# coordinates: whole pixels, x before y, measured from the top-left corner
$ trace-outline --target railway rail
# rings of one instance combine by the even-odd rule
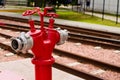
[[[94,65],[98,66],[99,65],[103,67],[107,67],[107,69],[109,69],[119,72],[120,71],[120,67],[118,66],[117,66],[103,62],[98,61],[84,57],[79,55],[79,56],[72,53],[67,52],[56,49],[54,51],[55,54],[59,55],[59,53],[65,56],[69,57],[73,59],[78,59],[76,60],[82,59],[88,63],[94,64]],[[92,80],[90,79],[95,80],[103,80],[101,77],[90,74],[79,70],[77,70],[69,66],[67,66],[61,63],[57,62],[54,64],[54,67],[56,67],[60,69],[68,72],[77,76],[84,78],[88,80]],[[17,30],[17,32],[24,31],[26,31],[24,32],[28,31],[29,27],[23,26],[25,27],[21,26],[14,25],[8,24],[3,25],[5,26],[1,26],[1,28],[9,30],[12,30],[16,32]],[[10,47],[10,45],[7,45],[3,43],[0,43],[2,46],[3,44],[2,48],[6,49],[14,53],[17,53],[13,51]],[[7,34],[0,33],[0,36],[7,38],[11,39],[9,38],[13,37],[11,35],[7,35]],[[14,27],[18,26],[17,27],[17,28]],[[71,33],[70,36],[72,35]]]
[[[120,35],[119,37],[120,34],[112,33],[104,31],[101,31],[89,29],[83,28],[72,26],[65,25],[63,24],[64,25],[59,24],[55,24],[53,25],[57,28],[58,27],[69,30],[71,32],[75,32],[83,34],[89,34],[87,35],[91,34],[90,35],[102,37],[116,39],[120,39]],[[28,19],[22,18],[13,17],[9,16],[0,15],[1,19],[12,20],[13,21],[17,21],[21,22],[28,23]],[[40,21],[35,20],[35,24],[38,25],[40,24]],[[48,26],[49,23],[47,22],[46,21],[44,25],[47,26]]]
[[[114,35],[114,34],[112,35],[112,33],[108,34],[110,35],[113,36],[112,38],[109,38],[104,36],[104,37],[100,37],[103,36],[103,33],[101,31],[102,35],[100,36],[95,35],[99,33],[99,35],[101,34],[98,32],[98,33],[97,32],[95,33],[92,31],[91,32],[94,33],[94,35],[93,34],[87,33],[87,31],[86,32],[87,34],[85,34],[85,32],[84,33],[82,33],[80,31],[78,32],[79,29],[76,29],[76,28],[71,28],[71,27],[67,28],[66,27],[61,27],[64,28],[70,31],[69,35],[70,35],[70,38],[69,38],[70,40],[75,41],[77,40],[77,41],[84,41],[85,42],[95,43],[95,44],[104,45],[104,46],[107,45],[107,46],[111,46],[112,48],[118,48],[119,49],[120,48],[120,40],[118,39],[120,37],[118,36],[119,34]],[[26,32],[29,31],[29,27],[26,26],[15,25],[15,24],[7,24],[7,23],[5,24],[6,26],[3,27],[1,26],[2,28],[13,29],[13,30],[25,31]],[[116,37],[117,39],[114,39],[113,37]],[[39,29],[39,26],[37,27]],[[104,35],[107,35],[108,33]],[[90,32],[89,30],[88,32]],[[57,27],[57,26],[56,26]],[[71,28],[71,29],[70,29]]]
[[[61,64],[61,63],[57,62],[53,66],[62,70],[64,70],[70,73],[80,77],[85,78],[85,79],[90,80],[90,79],[96,80],[97,79],[97,80],[102,80],[103,79],[97,76],[95,76],[91,74],[86,73],[82,71],[75,70],[74,68],[72,68],[63,64]],[[16,54],[16,52],[13,51],[11,48],[10,45],[1,42],[0,45],[2,45],[1,48],[6,49],[6,50],[9,50],[10,52],[12,52]],[[10,39],[11,37],[14,37],[10,35],[2,34],[2,33],[0,33],[0,36],[4,37],[4,38]],[[31,53],[28,53],[25,55],[24,56],[29,56],[32,57],[32,54]],[[18,54],[21,54],[21,53],[18,53]],[[23,56],[23,55],[22,55]]]

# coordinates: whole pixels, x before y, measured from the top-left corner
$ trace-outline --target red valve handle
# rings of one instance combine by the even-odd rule
[[[36,9],[30,10],[25,10],[27,11],[23,12],[23,16],[33,15],[35,13],[41,10],[40,9],[39,7],[34,8]]]
[[[45,7],[44,10],[44,15],[46,15],[48,10],[52,10],[52,7]]]
[[[59,15],[53,12],[50,12],[49,14],[48,12],[46,16],[51,17],[55,17],[55,18],[59,16]]]
[[[54,8],[50,7],[45,7],[44,10],[52,10]]]
[[[25,16],[31,15],[35,13],[35,11],[33,10],[26,10],[25,13],[24,11],[22,15]]]

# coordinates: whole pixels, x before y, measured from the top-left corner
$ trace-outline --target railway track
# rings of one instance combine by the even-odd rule
[[[96,80],[96,79],[99,80],[103,80],[99,77],[95,76],[91,74],[86,73],[82,71],[75,70],[75,69],[65,65],[58,62],[57,61],[54,65],[54,67],[64,70],[68,72],[70,72],[75,75],[86,79],[89,80],[91,79]],[[1,48],[8,50],[11,52],[15,53],[17,52],[15,52],[11,49],[10,45],[6,44],[2,42],[3,43],[0,43],[1,46],[2,44]],[[7,39],[9,39],[14,36],[3,34],[4,33],[0,33],[0,36],[6,38]],[[33,55],[31,53],[27,53],[27,56]],[[7,41],[10,42],[10,40]],[[72,73],[73,70],[74,73]],[[22,53],[17,53],[20,54]],[[26,55],[25,54],[25,56],[26,56]],[[77,74],[76,75],[76,73],[77,73]],[[81,75],[80,76],[80,74],[81,74]]]
[[[119,49],[120,47],[120,40],[108,38],[101,37],[89,35],[77,33],[72,33],[70,34],[71,40],[76,41],[83,41],[97,44],[107,46],[111,46],[113,48]]]
[[[54,54],[59,56],[61,54],[63,56],[69,57],[69,58],[78,60],[81,59],[86,62],[89,63],[93,64],[97,66],[99,65],[101,67],[108,67],[106,68],[117,72],[119,72],[120,71],[120,67],[118,66],[117,66],[103,62],[98,61],[91,59],[89,59],[89,58],[78,55],[76,55],[72,53],[64,51],[63,51],[56,49],[54,50]],[[56,62],[53,66],[60,69],[68,72],[77,76],[81,77],[85,79],[89,80],[93,79],[91,80],[104,80],[100,77],[86,72],[81,71],[69,66],[64,64],[65,63],[60,63],[59,61],[57,62]],[[29,27],[25,27],[24,25],[24,27],[15,25],[7,24],[3,26],[0,27],[3,29],[12,30],[16,32],[17,32],[26,31],[24,32],[28,31]],[[11,46],[3,43],[0,43],[2,46],[2,48],[6,49],[14,53],[17,53],[15,52],[9,47]],[[9,35],[6,33],[7,34],[1,33],[0,32],[0,36],[2,36],[2,37],[10,39],[12,36],[13,35]],[[18,26],[17,27],[17,28],[14,27]]]
[[[78,32],[79,29],[72,29],[74,28],[69,29],[65,27],[62,27],[69,30],[70,31],[69,35],[70,35],[69,39],[73,41],[82,41],[86,42],[93,43],[106,46],[111,46],[113,48],[118,48],[119,50],[120,46],[120,40],[106,37],[100,37],[104,35],[98,36],[96,34],[97,33],[98,35],[97,31],[96,33],[94,33],[94,35],[89,34],[88,36],[88,33],[86,34],[81,33],[80,31]],[[12,24],[4,24],[7,25],[3,27],[1,26],[3,28],[17,30],[21,31],[25,31],[25,32],[29,31],[29,27],[27,26],[23,26]],[[108,34],[110,35],[111,34],[111,36],[118,38],[119,38],[118,33],[117,36],[113,35],[112,34],[112,33]],[[39,29],[39,26],[36,28]],[[106,33],[105,35],[107,35]]]
[[[54,24],[54,27],[58,28],[58,27],[69,30],[71,32],[77,32],[78,33],[90,35],[102,37],[116,39],[120,39],[120,35],[119,37],[120,34],[112,33],[104,31],[101,31],[89,29],[83,28],[72,26],[68,26],[63,24],[63,25],[58,24]],[[17,21],[21,22],[28,23],[28,19],[23,18],[25,19],[21,18],[13,17],[0,15],[1,19],[12,20],[13,21]],[[40,24],[40,22],[35,20],[35,24],[38,25]],[[48,26],[49,23],[45,22],[44,25],[47,26]]]

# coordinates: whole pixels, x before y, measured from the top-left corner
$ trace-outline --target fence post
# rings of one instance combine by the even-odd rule
[[[119,0],[117,0],[117,8],[116,19],[116,25],[118,23],[118,19],[119,13]]]
[[[104,16],[105,6],[105,0],[103,0],[103,7],[102,16],[102,20],[104,20]]]
[[[86,7],[86,1],[84,0],[84,4],[83,2],[84,8],[83,7],[84,11],[83,9],[84,12],[83,12],[85,15]]]
[[[92,5],[92,15],[93,17],[94,9],[94,0],[93,0]]]

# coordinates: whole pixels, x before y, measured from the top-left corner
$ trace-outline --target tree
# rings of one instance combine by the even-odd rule
[[[34,0],[35,2],[35,7],[36,7],[40,6],[41,0]]]
[[[73,1],[71,0],[47,0],[47,3],[51,6],[55,6],[56,8],[56,5],[58,9],[59,7],[59,6],[63,4],[64,5],[66,6],[67,5],[71,3]]]
[[[27,0],[27,6],[33,6],[31,3],[35,2],[33,1],[35,0]]]

